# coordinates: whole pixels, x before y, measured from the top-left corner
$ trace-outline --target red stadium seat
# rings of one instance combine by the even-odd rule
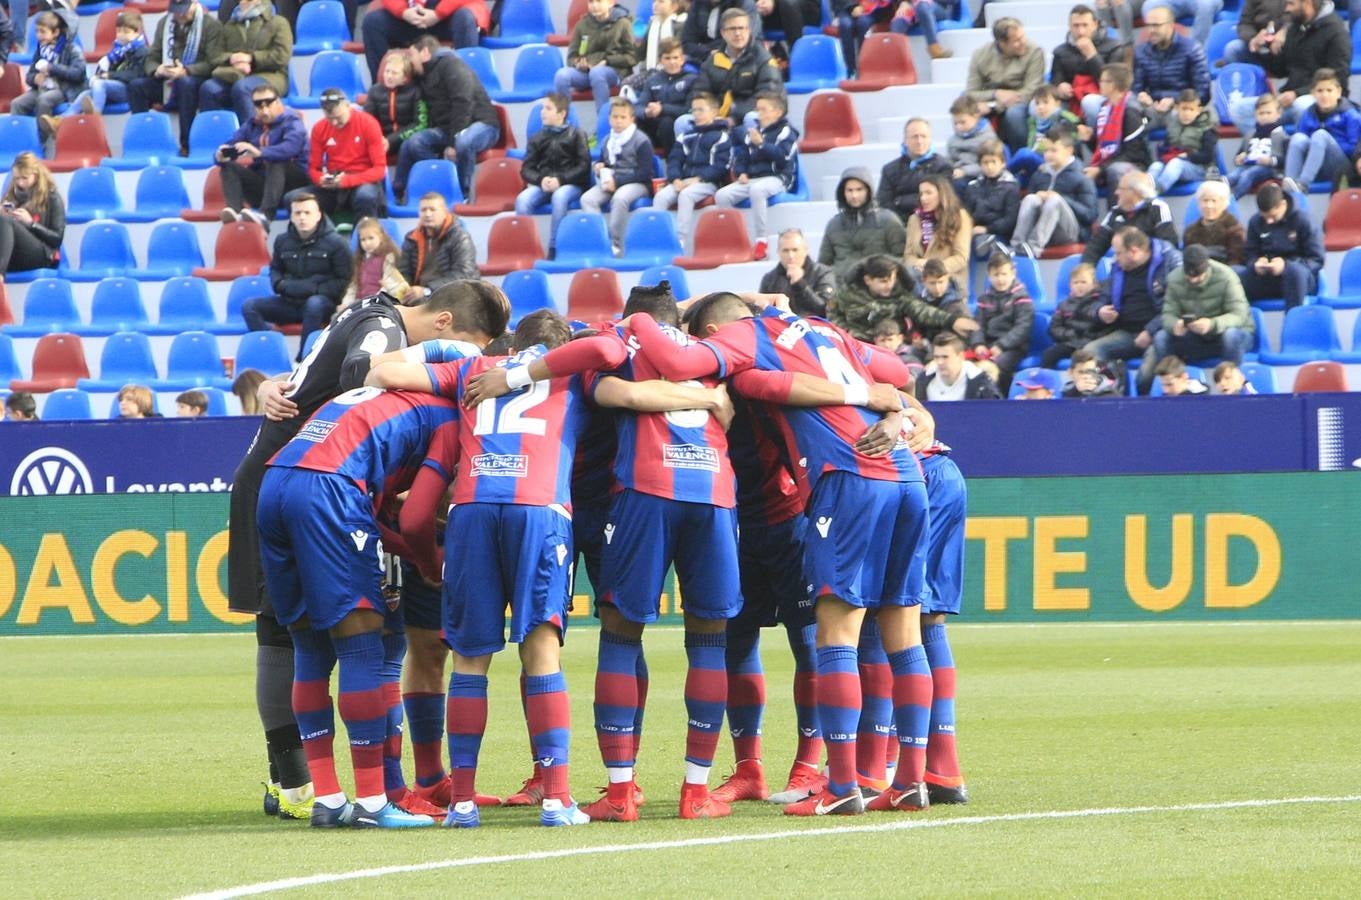
[[[1344,366],[1340,363],[1332,361],[1320,361],[1302,365],[1297,374],[1293,390],[1295,394],[1318,392],[1345,392],[1349,390]]]
[[[546,37],[546,43],[555,46],[565,46],[569,44],[571,35],[578,20],[588,12],[588,0],[573,0],[568,8],[566,29],[564,34],[551,34]]]
[[[589,268],[578,271],[573,277],[568,291],[567,318],[589,322],[603,322],[618,316],[624,308],[624,299],[614,270],[602,268]]]
[[[1057,259],[1061,260],[1075,254],[1081,254],[1087,245],[1080,243],[1073,244],[1062,244],[1046,247],[1040,255],[1040,259]]]
[[[62,119],[55,139],[55,157],[45,163],[51,172],[73,172],[80,169],[98,166],[103,158],[112,156],[101,115],[79,115]]]
[[[131,2],[126,5],[130,8],[139,11],[144,15],[167,12],[168,8],[169,0],[141,0],[141,2]]]
[[[7,292],[4,282],[0,281],[0,327],[14,322],[13,312],[8,300]]]
[[[266,244],[265,230],[256,222],[238,222],[222,226],[217,237],[215,251],[215,265],[210,268],[195,268],[192,275],[211,281],[229,281],[241,276],[259,274],[263,267],[270,265],[271,256]]]
[[[55,333],[43,336],[38,342],[33,357],[33,376],[31,380],[14,380],[10,382],[10,390],[44,393],[59,389],[76,387],[77,381],[82,378],[88,379],[90,375],[80,337],[69,333]]]
[[[858,71],[858,78],[840,81],[841,90],[856,92],[877,91],[894,85],[913,85],[919,83],[907,36],[891,32],[867,35],[860,49]]]
[[[483,275],[504,275],[510,272],[531,268],[534,262],[546,257],[535,219],[531,216],[512,216],[498,219],[493,224],[487,239],[488,253],[487,261],[479,267]]]
[[[857,146],[863,143],[863,136],[852,98],[843,92],[836,91],[814,94],[809,100],[804,119],[803,138],[799,144],[800,153],[819,153],[841,146]]]
[[[12,100],[25,92],[27,87],[24,81],[23,71],[17,63],[7,62],[0,73],[0,113],[9,113]]]
[[[1323,225],[1325,249],[1331,251],[1346,251],[1361,244],[1361,190],[1349,189],[1335,192],[1329,202]]]
[[[478,155],[477,162],[481,163],[487,159],[503,157],[507,155],[508,150],[515,149],[517,145],[507,109],[503,106],[498,104],[493,104],[496,111],[500,130],[500,136],[496,144]]]
[[[133,7],[114,7],[100,12],[96,21],[94,37],[94,48],[85,52],[86,63],[96,63],[111,51],[116,35],[116,19],[124,10],[132,11]]]
[[[208,170],[204,186],[203,204],[201,209],[186,208],[181,211],[181,218],[187,221],[208,222],[219,222],[221,210],[225,207],[225,200],[220,178],[220,171],[217,165]]]
[[[459,203],[454,206],[455,213],[462,216],[485,216],[513,210],[516,196],[526,187],[520,175],[521,161],[509,156],[490,160],[477,166],[474,179],[474,203]]]
[[[699,218],[694,233],[694,255],[690,257],[681,256],[674,259],[673,264],[685,269],[710,269],[728,263],[750,262],[753,258],[753,252],[745,220],[740,210],[720,208],[707,209]]]

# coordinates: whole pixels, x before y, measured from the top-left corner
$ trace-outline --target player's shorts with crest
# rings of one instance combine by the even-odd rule
[[[961,609],[965,540],[966,483],[957,466],[948,455],[934,454],[922,459],[931,511],[928,546],[925,557],[925,574],[922,593],[922,613],[959,614]]]
[[[856,607],[913,606],[919,604],[923,581],[925,555],[917,550],[927,539],[929,520],[927,495],[924,483],[873,480],[838,470],[822,475],[814,488],[808,506],[804,572],[806,595],[814,599],[830,594]]]
[[[279,622],[288,626],[306,615],[313,630],[331,629],[354,609],[387,610],[382,597],[382,546],[370,499],[349,479],[340,475],[296,468],[270,467],[263,480],[257,514],[262,563],[267,585]]]
[[[735,510],[707,504],[669,500],[629,489],[615,495],[604,531],[605,543],[602,560],[605,591],[600,601],[615,605],[628,621],[647,624],[658,619],[660,597],[667,569],[674,563],[685,612],[702,619],[729,619],[738,613],[741,603],[736,543],[737,529]]]
[[[789,628],[802,628],[815,622],[814,603],[805,590],[802,573],[807,519],[801,514],[774,524],[749,524],[741,526],[738,547],[742,608],[729,624],[729,632],[752,631],[782,623]]]
[[[444,624],[445,640],[454,651],[467,658],[499,652],[506,644],[506,614],[510,616],[510,642],[519,643],[535,628],[549,622],[565,632],[572,587],[573,562],[572,527],[569,516],[552,508],[512,504],[470,503],[455,505],[450,512],[445,538]]]

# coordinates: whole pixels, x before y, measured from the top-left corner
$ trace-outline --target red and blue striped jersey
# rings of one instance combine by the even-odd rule
[[[737,511],[740,524],[747,527],[779,524],[804,512],[804,502],[792,472],[777,428],[765,404],[753,402],[734,393],[732,397],[735,415],[727,433],[730,457],[737,483]]]
[[[344,392],[319,409],[269,462],[271,466],[300,468],[346,476],[375,501],[375,509],[381,508],[386,498],[408,489],[421,465],[431,466],[447,480],[453,477],[459,454],[457,423],[461,417],[456,404],[430,394],[365,387]]]
[[[483,401],[463,415],[458,434],[463,464],[455,486],[454,503],[474,502],[559,507],[570,515],[572,474],[577,442],[589,419],[582,378],[575,375],[531,384],[524,389]],[[460,403],[468,380],[493,367],[526,365],[548,353],[543,346],[535,346],[510,357],[484,357],[427,366],[436,393]]]

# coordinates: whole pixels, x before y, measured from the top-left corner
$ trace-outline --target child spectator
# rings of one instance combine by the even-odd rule
[[[890,23],[890,29],[894,32],[906,35],[914,24],[920,24],[930,59],[940,59],[952,57],[955,51],[943,47],[938,40],[938,19],[955,16],[959,0],[901,0],[896,6],[894,17]]]
[[[127,103],[130,82],[145,77],[144,63],[148,53],[148,43],[143,30],[142,14],[132,10],[123,10],[116,17],[115,40],[108,54],[99,60],[89,80],[89,88],[78,95],[63,116],[67,117],[82,114],[102,113],[107,103]]]
[[[1163,395],[1169,397],[1198,395],[1208,393],[1208,387],[1198,379],[1191,378],[1182,359],[1174,355],[1168,355],[1158,362],[1155,371],[1163,391]]]
[[[530,139],[521,168],[522,178],[527,186],[516,198],[515,209],[518,215],[530,215],[546,201],[551,205],[551,218],[547,257],[554,259],[556,236],[560,221],[590,185],[591,159],[586,135],[582,130],[566,122],[571,103],[564,94],[549,94],[543,99],[540,111],[542,126]]]
[[[989,360],[996,365],[999,373],[997,384],[1003,395],[1008,391],[1012,377],[1020,362],[1028,355],[1034,318],[1034,305],[1024,285],[1016,276],[1015,266],[1010,255],[997,251],[987,261],[989,288],[977,298],[976,315],[979,328],[968,337],[975,359]]]
[[[1042,377],[1038,373],[1029,380],[1018,380],[1017,385],[1024,391],[1014,399],[1020,400],[1047,400],[1055,398],[1054,391],[1047,379]]]
[[[200,417],[206,415],[208,404],[208,397],[203,391],[195,390],[188,390],[178,395],[176,399],[177,417]]]
[[[744,134],[738,126],[732,130],[732,169],[735,180],[717,192],[716,204],[721,207],[734,207],[744,200],[750,199],[755,237],[755,260],[766,258],[767,212],[770,199],[782,193],[796,189],[798,170],[798,132],[786,119],[787,102],[783,94],[763,94],[757,97],[756,108],[759,128],[746,129]]]
[[[866,36],[876,24],[887,21],[894,16],[894,5],[892,0],[832,0],[831,10],[836,24],[849,79],[854,79],[858,72],[858,52]]]
[[[1014,175],[1005,167],[1005,146],[998,140],[991,140],[983,145],[979,156],[980,174],[967,183],[961,202],[973,221],[972,236],[972,251],[975,258],[985,259],[996,249],[1007,250],[1015,231],[1020,204],[1020,187]]]
[[[1214,116],[1210,108],[1202,105],[1199,95],[1193,89],[1187,88],[1178,95],[1175,105],[1175,115],[1168,119],[1165,139],[1159,150],[1159,158],[1147,170],[1153,177],[1159,193],[1164,194],[1178,184],[1197,182],[1205,180],[1207,167],[1215,161],[1218,142],[1218,135]]]
[[[955,99],[950,107],[953,130],[947,142],[947,153],[954,167],[953,176],[957,187],[961,190],[966,182],[980,174],[979,156],[984,145],[996,139],[996,135],[990,123],[982,118],[978,103],[974,98],[966,94]]]
[[[1130,92],[1132,77],[1129,66],[1119,63],[1106,66],[1102,71],[1099,86],[1105,99],[1098,113],[1096,126],[1092,133],[1094,154],[1091,165],[1085,170],[1088,177],[1113,189],[1125,173],[1137,169],[1147,169],[1151,160],[1146,138],[1147,122],[1137,101]]]
[[[5,397],[5,405],[6,419],[13,422],[22,421],[38,421],[39,417],[36,410],[36,402],[32,393],[25,391],[16,391]]]
[[[668,183],[654,194],[653,207],[661,209],[677,208],[676,231],[682,247],[686,247],[696,204],[713,196],[727,179],[732,153],[732,140],[729,121],[717,118],[717,100],[711,95],[703,92],[694,94],[690,103],[694,128],[678,138],[668,157],[667,172]]]
[[[958,317],[970,317],[970,311],[966,297],[959,291],[943,261],[930,258],[924,265],[917,291],[918,297],[931,307]],[[931,342],[943,329],[942,325],[913,320],[910,351],[916,354],[923,364],[931,358]]]
[[[942,260],[961,292],[967,291],[968,266],[973,225],[972,219],[964,209],[949,180],[943,176],[930,176],[919,185],[919,205],[906,224],[906,241],[903,257],[906,266],[916,275],[920,274],[927,259],[934,258]]]
[[[1035,93],[1027,120],[1027,134],[1025,146],[1014,150],[1009,167],[1023,185],[1028,184],[1031,174],[1043,163],[1043,150],[1047,139],[1055,138],[1062,133],[1077,135],[1078,117],[1064,107],[1053,85],[1043,84]]]
[[[615,6],[613,0],[587,0],[587,14],[578,19],[570,38],[567,65],[556,72],[555,91],[570,97],[573,91],[589,89],[593,96],[593,106],[597,111],[610,101],[611,92],[632,70],[636,62],[636,50],[632,34],[632,20],[625,9]]]
[[[639,124],[661,155],[668,155],[675,141],[674,127],[676,119],[687,114],[689,107],[689,97],[698,76],[696,72],[687,70],[683,47],[677,38],[667,38],[661,42],[659,67],[648,72],[636,94],[635,109]]]
[[[1105,370],[1092,352],[1085,349],[1077,349],[1072,355],[1068,376],[1069,380],[1061,395],[1064,399],[1121,396],[1120,385],[1112,374]]]
[[[637,52],[641,66],[641,73],[647,73],[657,68],[663,55],[666,51],[665,45],[669,41],[674,41],[676,46],[680,49],[680,42],[689,5],[688,0],[652,0],[652,13],[646,32],[638,43]]]
[[[1244,137],[1234,161],[1236,167],[1227,176],[1234,198],[1240,198],[1252,192],[1261,184],[1269,180],[1282,178],[1289,137],[1283,125],[1281,105],[1274,94],[1264,93],[1258,97],[1255,106],[1255,131]]]
[[[1344,95],[1340,77],[1332,69],[1319,69],[1315,74],[1311,91],[1314,101],[1300,117],[1296,133],[1291,136],[1287,145],[1285,176],[1296,181],[1296,187],[1286,186],[1290,190],[1307,190],[1318,179],[1331,180],[1346,169],[1350,158],[1361,142],[1361,113]]]
[[[1061,301],[1051,318],[1048,331],[1054,343],[1043,351],[1040,364],[1047,369],[1055,369],[1061,360],[1072,356],[1098,335],[1104,326],[1096,313],[1105,302],[1097,281],[1095,266],[1081,262],[1070,272],[1068,296]]]
[[[1229,210],[1230,192],[1229,185],[1222,181],[1216,180],[1202,182],[1195,194],[1201,216],[1186,229],[1183,239],[1183,245],[1200,244],[1206,248],[1211,258],[1229,265],[1239,265],[1244,262],[1246,233],[1243,225]]]
[[[1037,258],[1048,245],[1081,241],[1090,233],[1097,209],[1096,187],[1075,157],[1075,142],[1071,135],[1061,134],[1047,142],[1044,152],[1045,164],[1032,175],[1029,194],[1021,201],[1012,246],[1017,251]]]
[[[593,164],[598,183],[581,196],[582,210],[599,214],[608,202],[610,208],[609,227],[616,254],[621,248],[631,203],[652,194],[653,158],[652,147],[646,136],[637,129],[633,105],[625,98],[617,97],[610,101],[609,119],[611,128],[605,139],[600,161]]]
[[[128,384],[121,388],[117,395],[117,401],[120,418],[129,418],[138,419],[151,417],[155,415],[155,399],[151,390],[146,386],[134,384]]]
[[[87,86],[85,60],[78,37],[68,33],[66,20],[54,12],[48,11],[39,14],[35,20],[35,32],[38,43],[33,63],[29,66],[26,78],[29,90],[12,100],[11,113],[15,115],[36,116],[41,129],[47,137],[53,135],[57,121],[51,116],[59,104],[72,102]]]
[[[978,324],[966,314],[936,307],[918,298],[915,293],[912,275],[901,262],[887,255],[878,254],[869,257],[853,269],[828,306],[828,319],[861,341],[873,340],[875,326],[885,318],[910,319],[917,328],[949,329],[962,336],[978,328]]]
[[[429,127],[428,106],[421,94],[420,88],[414,81],[414,70],[410,58],[401,50],[389,53],[384,59],[381,71],[381,79],[370,87],[363,108],[377,120],[385,137],[389,157],[395,156],[405,139]]]
[[[378,220],[371,217],[364,217],[355,226],[358,243],[354,259],[350,284],[337,311],[337,315],[360,299],[370,297],[382,291],[398,299],[405,297],[409,287],[399,269],[400,249]]]
[[[902,323],[899,319],[888,317],[880,321],[874,328],[873,341],[876,346],[893,353],[916,374],[922,367],[922,361],[914,354],[912,345],[907,343]]]
[[[1253,384],[1246,377],[1237,363],[1226,360],[1219,363],[1212,372],[1212,379],[1218,395],[1254,395],[1259,393]]]

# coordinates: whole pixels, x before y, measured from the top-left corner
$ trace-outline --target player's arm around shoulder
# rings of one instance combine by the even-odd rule
[[[401,361],[378,363],[371,368],[365,380],[365,386],[387,389],[415,391],[436,394],[440,393],[431,366],[423,363]]]

